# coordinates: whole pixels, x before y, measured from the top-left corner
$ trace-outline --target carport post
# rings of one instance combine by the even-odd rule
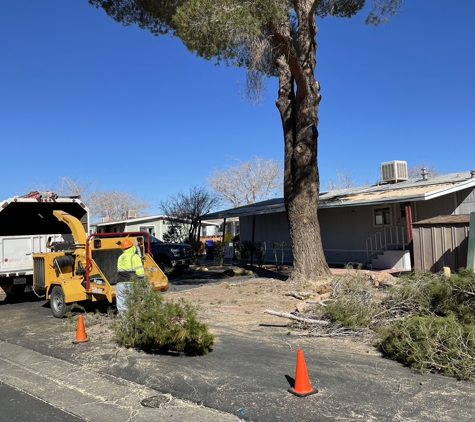
[[[475,271],[475,212],[470,213],[469,233],[468,240],[467,263],[467,269],[472,269],[470,270]]]
[[[409,251],[411,264],[411,268],[415,266],[414,251],[413,238],[413,234],[412,229],[413,231],[412,223],[413,225],[411,205],[408,201],[405,205],[406,226],[407,238],[407,242],[409,247]]]
[[[226,227],[226,218],[224,218],[223,223],[223,228],[222,241],[224,244],[225,239]]]
[[[256,215],[253,215],[252,228],[252,235],[251,240],[253,245],[254,245],[255,233],[255,227]],[[251,268],[253,265],[253,253],[251,253],[250,262]]]

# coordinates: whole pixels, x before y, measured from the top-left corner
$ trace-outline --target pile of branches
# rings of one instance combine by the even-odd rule
[[[388,357],[410,366],[421,373],[434,372],[442,373],[464,380],[475,380],[475,273],[462,270],[448,277],[443,274],[416,273],[396,279],[388,275],[384,275],[378,279],[363,271],[350,272],[335,280],[329,293],[322,300],[322,295],[315,295],[290,292],[293,297],[300,298],[301,303],[294,311],[285,313],[266,309],[266,313],[292,319],[294,327],[300,330],[300,335],[324,337],[363,336]]]
[[[384,274],[384,277],[376,278],[363,271],[358,271],[347,273],[335,279],[333,283],[319,286],[312,292],[301,293],[295,292],[285,293],[303,301],[290,315],[284,313],[280,314],[270,310],[264,311],[270,314],[290,318],[297,322],[293,325],[303,331],[301,335],[324,337],[337,336],[346,336],[367,334],[374,320],[385,309],[381,306],[380,289],[395,285],[390,274]]]
[[[192,304],[182,299],[176,302],[167,300],[161,291],[155,290],[146,277],[139,279],[134,277],[134,282],[127,291],[125,302],[126,310],[120,311],[112,325],[116,340],[120,346],[131,347],[150,351],[163,352],[173,351],[182,352],[188,355],[203,355],[209,352],[215,340],[215,336],[209,331],[208,325],[199,321],[197,308]]]

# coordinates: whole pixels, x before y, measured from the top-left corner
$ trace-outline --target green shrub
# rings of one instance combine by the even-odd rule
[[[274,263],[276,267],[276,269],[279,265],[283,265],[284,260],[285,250],[286,243],[282,241],[279,242],[272,241],[268,242],[272,247],[273,249]],[[277,252],[280,247],[281,253],[281,259],[279,264],[278,260],[278,254]]]
[[[162,292],[153,289],[147,279],[139,279],[133,285],[125,301],[127,309],[115,322],[114,331],[120,345],[134,347],[155,349],[163,351],[172,350],[192,355],[199,354],[206,354],[214,343],[214,335],[210,333],[207,325],[198,321],[196,308],[191,304],[183,300],[179,302],[166,301]]]
[[[237,254],[238,258],[243,266],[247,265],[247,264],[253,253],[255,249],[255,247],[254,242],[245,240],[239,242],[238,252]]]
[[[234,238],[234,236],[230,231],[226,231],[224,237],[224,242],[227,243],[232,243]]]
[[[255,259],[256,257],[257,265],[261,268],[262,268],[264,264],[266,259],[266,255],[267,251],[266,242],[261,243],[256,241],[256,245],[254,253]]]
[[[192,240],[187,243],[191,246],[195,264],[199,264],[200,261],[205,251],[205,245],[199,240]]]
[[[217,241],[213,242],[213,248],[214,260],[217,266],[222,266],[223,264],[226,251],[226,243],[220,241]]]

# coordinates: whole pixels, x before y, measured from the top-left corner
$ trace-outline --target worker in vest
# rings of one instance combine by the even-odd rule
[[[124,239],[121,243],[121,249],[124,251],[118,259],[117,266],[116,304],[119,311],[126,311],[125,300],[127,295],[127,291],[132,285],[131,279],[133,275],[135,275],[140,278],[144,277],[144,267],[141,258],[137,255],[135,246],[133,244],[129,239]]]

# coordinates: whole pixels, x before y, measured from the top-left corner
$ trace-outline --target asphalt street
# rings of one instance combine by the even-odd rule
[[[0,305],[0,382],[42,400],[53,407],[86,421],[133,420],[229,421],[241,419],[251,421],[333,421],[337,420],[390,421],[472,421],[475,410],[474,400],[475,384],[437,375],[419,375],[395,362],[384,359],[369,348],[356,352],[344,342],[333,339],[310,338],[299,336],[282,327],[256,326],[246,332],[223,326],[210,326],[216,333],[217,341],[209,355],[191,357],[173,353],[158,354],[118,347],[98,336],[83,344],[72,345],[73,333],[65,328],[65,321],[53,318],[44,300]],[[318,393],[303,399],[287,392],[295,375],[296,352],[299,348],[304,351],[309,380]]]
[[[0,383],[0,404],[1,420],[12,422],[80,422],[84,420],[59,409],[47,403],[43,400],[32,396],[20,390],[18,390],[4,383]]]

